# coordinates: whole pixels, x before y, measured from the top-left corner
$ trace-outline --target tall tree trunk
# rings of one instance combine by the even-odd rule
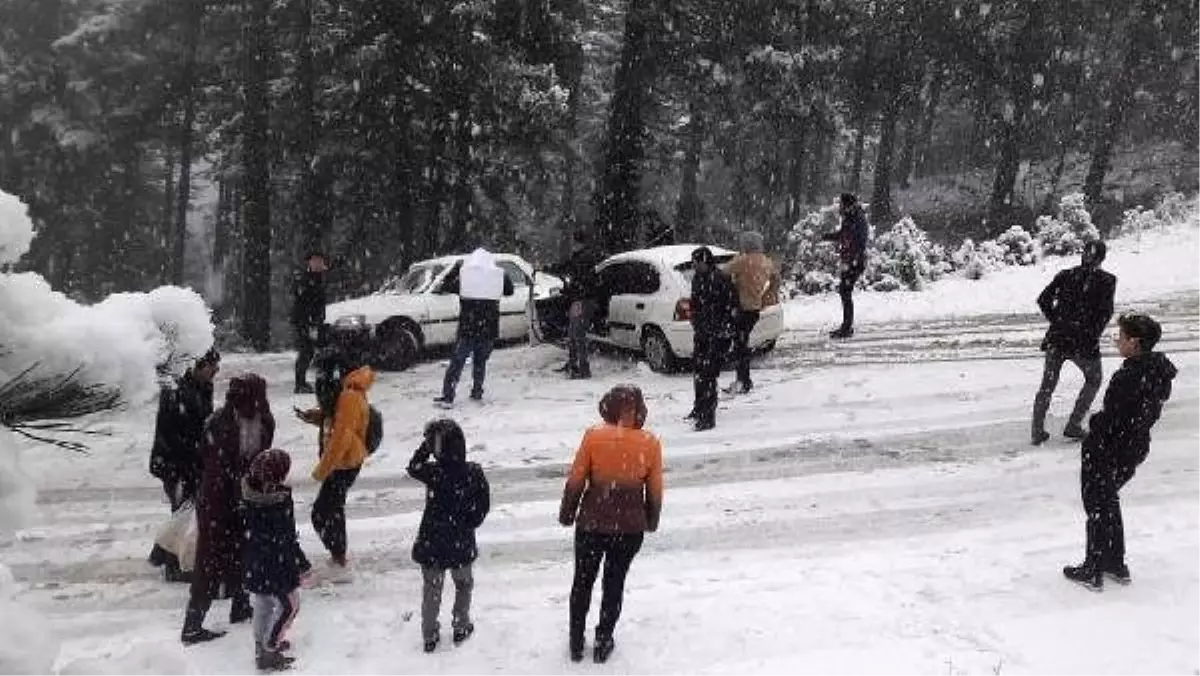
[[[798,217],[804,197],[803,192],[805,177],[804,170],[808,159],[806,151],[806,144],[808,140],[809,116],[805,116],[795,125],[796,131],[787,146],[787,194],[785,214],[786,222],[792,224]]]
[[[175,148],[169,141],[164,148],[164,190],[162,210],[161,225],[156,234],[156,243],[162,247],[162,251],[166,251],[169,243],[173,242],[175,235],[174,219],[176,199],[176,171]],[[159,279],[162,284],[173,283],[173,267],[170,260],[164,255],[159,257]]]
[[[814,126],[812,160],[808,174],[806,201],[810,204],[816,204],[826,190],[829,171],[832,142],[828,120],[818,117],[818,124]]]
[[[891,182],[894,158],[894,151],[897,121],[899,116],[899,106],[892,102],[885,104],[880,125],[880,142],[876,157],[873,191],[870,203],[870,216],[873,223],[880,225],[889,222],[893,215],[891,195]]]
[[[856,134],[854,145],[852,166],[849,184],[849,191],[857,195],[861,189],[861,180],[864,158],[865,138],[869,128],[869,117],[866,102],[860,100],[855,124]]]
[[[329,225],[323,205],[324,199],[324,185],[315,166],[319,161],[316,155],[317,135],[315,109],[315,73],[312,36],[313,30],[313,0],[298,0],[298,27],[299,38],[297,71],[299,92],[297,110],[298,120],[297,153],[300,163],[300,178],[301,194],[299,199],[301,226],[298,241],[301,249],[296,258],[302,257],[307,251],[322,250]]]
[[[568,92],[567,110],[564,122],[561,150],[564,166],[559,223],[560,236],[558,253],[565,257],[569,252],[577,221],[577,183],[579,178],[581,162],[578,133],[578,119],[582,96],[582,80],[584,65],[584,53],[582,44],[572,34],[569,39],[556,44],[556,67],[563,76]],[[580,0],[566,0],[559,3],[560,11],[570,26],[586,19]]]
[[[1085,179],[1084,194],[1088,204],[1096,204],[1100,201],[1104,179],[1109,169],[1112,150],[1120,134],[1136,87],[1138,71],[1144,54],[1152,45],[1154,38],[1153,23],[1156,3],[1151,0],[1143,0],[1139,4],[1139,11],[1133,19],[1128,44],[1120,71],[1116,74],[1104,112],[1103,121],[1096,127],[1090,166]]]
[[[703,139],[703,125],[700,108],[695,101],[692,101],[689,121],[684,130],[685,146],[681,178],[680,196],[676,221],[677,237],[694,238],[700,225],[701,207],[698,189],[698,179]]]
[[[623,43],[610,106],[603,173],[597,197],[597,226],[606,250],[610,252],[625,251],[635,247],[639,241],[641,165],[644,159],[646,128],[644,116],[654,75],[654,61],[650,52],[653,44],[653,22],[657,20],[659,8],[657,0],[630,0],[626,16]]]
[[[946,69],[939,63],[935,63],[933,77],[930,85],[929,94],[923,114],[921,132],[917,144],[918,149],[915,164],[915,175],[919,178],[929,175],[931,168],[929,155],[932,142],[932,134],[937,115]]]
[[[245,31],[246,53],[243,116],[243,160],[245,164],[245,210],[243,264],[243,292],[242,335],[256,351],[266,351],[270,346],[271,310],[271,248],[272,236],[270,214],[269,116],[267,92],[271,43],[268,18],[272,0],[249,0],[249,19]]]
[[[1001,121],[999,136],[999,160],[989,205],[989,215],[993,228],[1000,228],[1011,208],[1026,132],[1026,121],[1034,100],[1033,78],[1041,64],[1044,47],[1035,44],[1041,37],[1042,8],[1030,2],[1026,19],[1016,39],[1015,50],[1017,57],[1008,84],[1011,100],[1011,107],[1006,109]]]
[[[179,93],[183,98],[182,120],[179,129],[180,166],[175,211],[175,224],[172,241],[172,283],[178,287],[184,284],[187,231],[187,217],[190,204],[191,170],[193,159],[193,129],[196,113],[195,88],[195,61],[203,22],[204,0],[189,0],[184,30],[184,61],[179,83]]]

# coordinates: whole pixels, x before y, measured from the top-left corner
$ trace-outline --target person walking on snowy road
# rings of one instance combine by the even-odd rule
[[[173,514],[185,504],[195,499],[199,487],[202,468],[200,447],[206,421],[213,411],[213,380],[220,369],[220,354],[212,348],[177,380],[173,388],[164,388],[160,394],[158,410],[155,423],[155,435],[150,457],[150,473],[161,481]],[[164,567],[164,579],[169,582],[189,582],[191,576],[181,570],[178,557],[155,544],[148,559],[152,565]]]
[[[453,643],[458,646],[475,632],[470,613],[474,581],[471,567],[478,554],[476,531],[486,518],[490,509],[490,488],[482,469],[478,464],[466,461],[466,442],[461,428],[451,419],[431,421],[426,427],[423,442],[412,457],[407,468],[408,474],[426,486],[425,505],[417,536],[413,543],[412,559],[422,567],[423,585],[422,610],[422,633],[425,652],[434,652],[440,641],[439,616],[445,578],[448,571],[456,589],[452,613]]]
[[[780,284],[780,275],[773,262],[764,252],[764,239],[760,233],[753,231],[741,232],[739,239],[740,253],[727,265],[727,271],[737,291],[739,302],[739,311],[736,317],[733,350],[737,365],[737,378],[727,389],[727,393],[736,394],[749,392],[753,387],[750,372],[751,351],[750,338],[764,308],[777,303]]]
[[[285,637],[299,610],[299,590],[302,578],[311,567],[299,544],[294,515],[294,505],[290,487],[285,484],[291,465],[289,454],[279,449],[270,449],[259,454],[251,463],[242,487],[246,534],[243,549],[244,587],[252,595],[254,644],[257,669],[269,671],[285,669],[295,660],[284,654],[292,647]]]
[[[694,420],[695,430],[700,431],[715,428],[715,418],[718,401],[717,381],[729,350],[738,308],[737,294],[732,282],[716,265],[712,251],[706,247],[700,247],[693,252],[691,258],[694,271],[691,284],[690,308],[693,332],[694,400],[692,411],[688,417]]]
[[[456,275],[442,287],[445,292],[460,295],[460,313],[455,346],[445,373],[441,395],[434,402],[447,407],[453,404],[459,379],[467,358],[471,357],[473,385],[470,396],[475,401],[482,400],[487,361],[499,336],[500,302],[502,296],[515,293],[512,282],[497,264],[494,255],[482,248],[477,248],[463,263]]]
[[[571,467],[560,506],[559,521],[564,526],[575,526],[574,546],[575,558],[574,575],[569,604],[569,649],[572,662],[583,659],[586,623],[594,585],[603,562],[604,567],[600,616],[595,631],[594,662],[606,663],[614,648],[614,631],[622,609],[625,579],[632,562],[642,545],[645,532],[657,531],[663,498],[662,450],[658,438],[643,428],[648,413],[641,390],[628,384],[612,388],[601,400],[599,408],[604,424],[590,428],[585,432]]]
[[[232,379],[227,390],[225,405],[213,414],[206,425],[201,450],[203,470],[196,510],[198,534],[195,566],[181,639],[187,645],[210,641],[225,634],[204,629],[203,623],[213,600],[231,598],[230,622],[236,624],[250,619],[252,612],[248,596],[242,584],[242,547],[244,539],[241,482],[255,456],[272,446],[275,424],[266,395],[266,382],[256,374],[243,374]]]
[[[1034,400],[1031,440],[1034,445],[1040,445],[1051,436],[1045,430],[1045,418],[1064,363],[1070,359],[1083,373],[1085,380],[1063,433],[1067,438],[1082,439],[1085,433],[1081,425],[1099,390],[1103,378],[1099,344],[1100,337],[1113,314],[1116,279],[1114,275],[1099,269],[1106,255],[1106,246],[1101,240],[1085,244],[1080,265],[1058,273],[1037,299],[1041,312],[1051,322],[1040,348],[1046,353],[1042,380]]]
[[[1119,318],[1118,351],[1125,361],[1110,379],[1101,410],[1092,416],[1082,446],[1080,479],[1082,502],[1087,515],[1085,557],[1083,563],[1063,568],[1065,577],[1096,591],[1102,590],[1104,575],[1122,584],[1129,584],[1131,577],[1125,558],[1125,543],[1119,491],[1133,476],[1148,454],[1151,440],[1150,431],[1160,417],[1164,403],[1169,399],[1177,369],[1164,354],[1153,351],[1162,334],[1160,325],[1148,316],[1136,314]]]
[[[840,259],[840,272],[838,290],[842,305],[843,317],[841,326],[829,334],[831,338],[842,339],[851,337],[854,333],[854,308],[852,295],[855,285],[866,268],[866,253],[869,237],[869,226],[863,209],[856,196],[850,193],[843,193],[839,200],[840,213],[842,218],[840,229],[836,232],[825,235],[824,240],[837,242]]]
[[[307,381],[307,374],[316,350],[321,340],[326,316],[326,300],[325,279],[327,268],[325,256],[316,250],[308,254],[305,268],[296,272],[292,282],[292,297],[293,301],[291,320],[297,351],[294,392],[298,394],[313,393],[313,388]]]

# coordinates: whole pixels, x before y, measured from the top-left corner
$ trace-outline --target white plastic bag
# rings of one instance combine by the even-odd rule
[[[182,505],[160,529],[154,542],[161,548],[173,554],[178,558],[181,570],[188,572],[194,568],[195,556],[198,534],[198,528],[194,504],[190,500]]]

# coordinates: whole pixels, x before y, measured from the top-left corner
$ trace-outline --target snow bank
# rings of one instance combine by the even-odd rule
[[[27,206],[15,197],[0,190],[0,266],[14,263],[29,250],[33,237],[33,231],[32,224],[27,215]]]
[[[993,314],[1037,314],[1036,297],[1057,272],[1080,264],[1078,256],[1048,256],[1029,266],[1006,267],[990,272],[982,282],[954,275],[929,283],[925,291],[855,292],[856,319],[862,323],[950,319]],[[1119,237],[1108,241],[1108,255],[1103,267],[1118,277],[1116,297],[1117,312],[1130,303],[1180,293],[1195,293],[1200,279],[1200,216],[1193,207],[1187,217],[1158,229]],[[804,330],[837,326],[841,320],[840,301],[835,294],[796,298],[785,305],[785,321],[789,330]]]

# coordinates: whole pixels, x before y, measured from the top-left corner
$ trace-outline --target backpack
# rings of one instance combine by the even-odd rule
[[[481,467],[475,463],[469,463],[467,477],[468,488],[466,492],[466,498],[463,503],[461,515],[464,524],[471,529],[477,529],[483,524],[490,510],[490,488]]]
[[[366,436],[366,443],[368,455],[373,455],[381,444],[384,435],[382,415],[374,406],[369,406],[369,418]]]

